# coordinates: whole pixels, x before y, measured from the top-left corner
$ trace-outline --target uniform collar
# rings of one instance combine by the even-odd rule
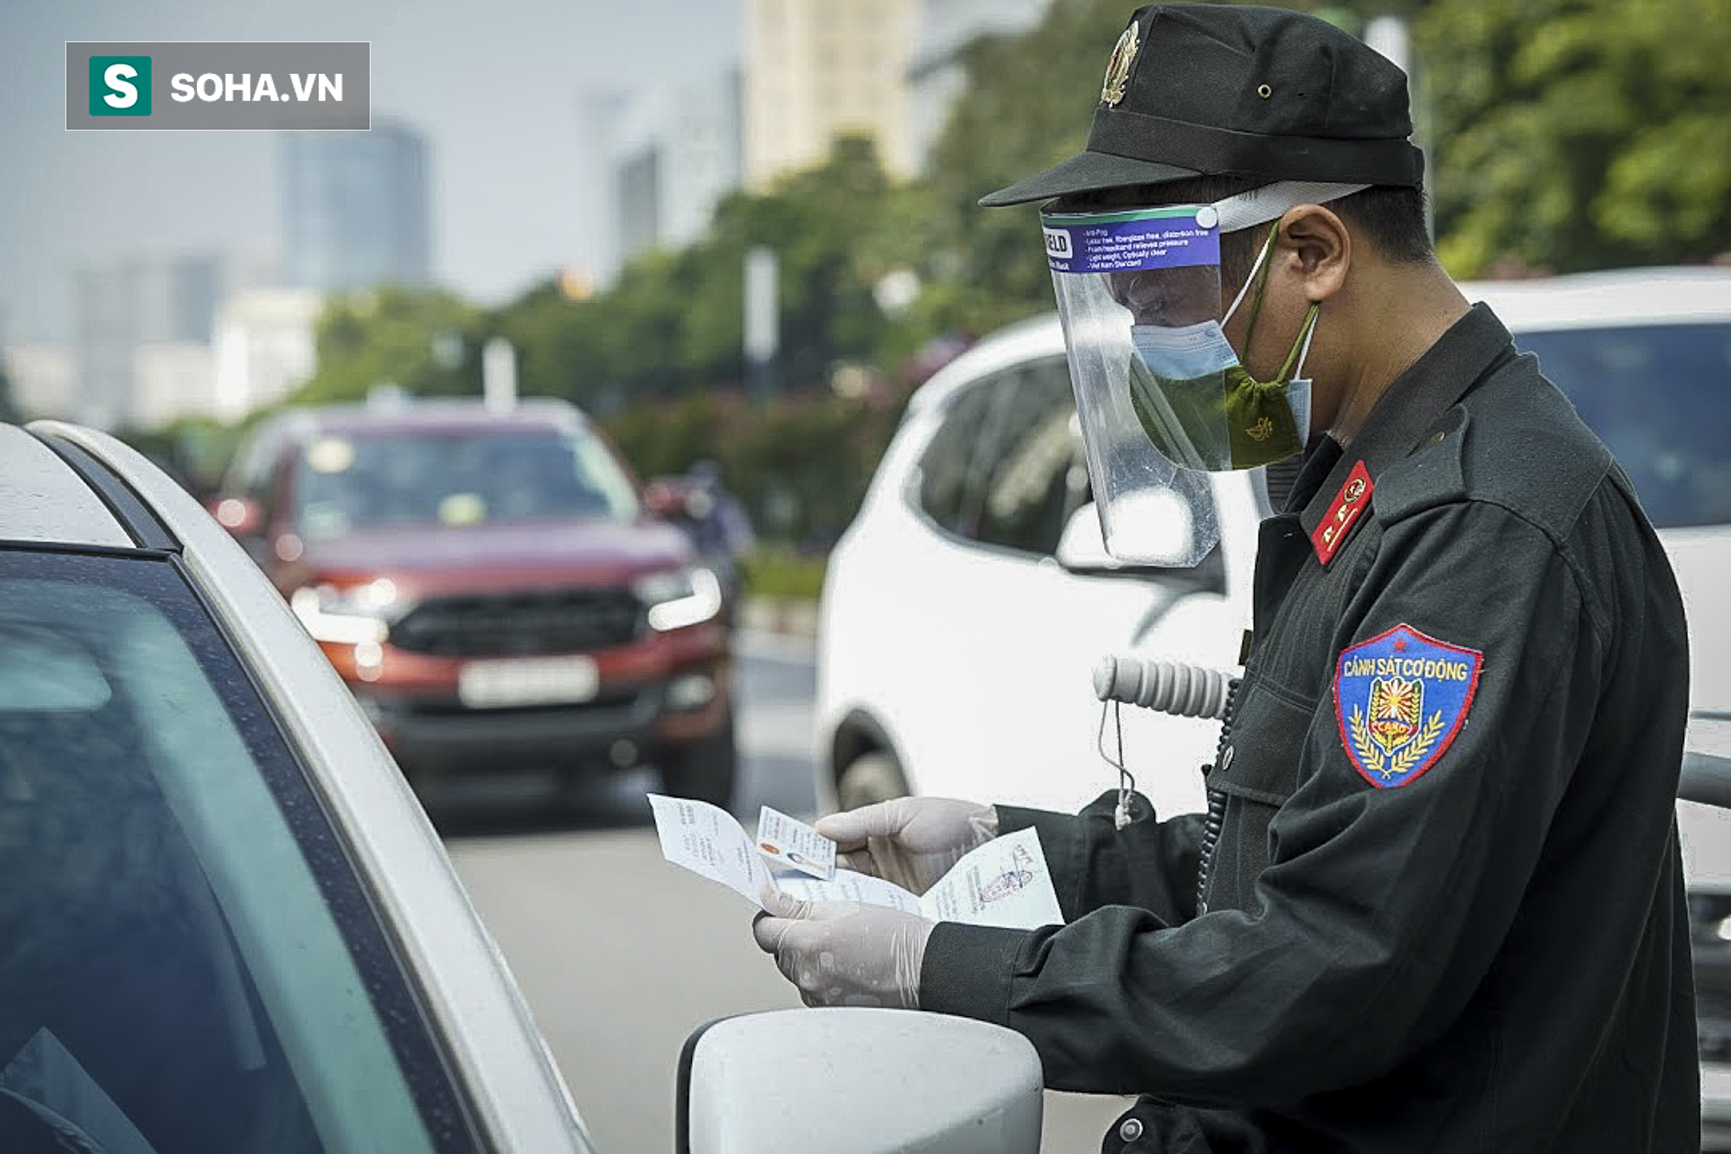
[[[1512,336],[1489,308],[1480,302],[1452,326],[1388,388],[1350,445],[1346,446],[1299,513],[1300,524],[1313,541],[1319,558],[1326,564],[1344,541],[1363,508],[1368,505],[1375,481],[1388,466],[1408,456],[1447,411],[1499,360],[1512,351]]]

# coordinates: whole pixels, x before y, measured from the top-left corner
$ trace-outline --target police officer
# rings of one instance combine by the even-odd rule
[[[853,865],[923,890],[967,850],[1002,831],[1038,828],[1067,924],[1028,931],[953,924],[850,903],[781,904],[757,922],[755,936],[810,1003],[914,1006],[1009,1025],[1035,1043],[1052,1089],[1144,1095],[1106,1137],[1106,1150],[1696,1151],[1699,1094],[1684,891],[1673,811],[1686,715],[1687,640],[1680,597],[1663,552],[1621,469],[1490,311],[1467,303],[1431,255],[1403,73],[1356,40],[1309,16],[1255,7],[1158,4],[1138,9],[1112,51],[1086,152],[984,199],[988,206],[1039,201],[1095,494],[1108,546],[1124,558],[1171,561],[1139,516],[1159,488],[1303,454],[1285,510],[1261,526],[1250,647],[1216,762],[1206,770],[1211,812],[1159,820],[1138,795],[1118,822],[1112,793],[1075,817],[944,799],[904,799],[824,819]]]

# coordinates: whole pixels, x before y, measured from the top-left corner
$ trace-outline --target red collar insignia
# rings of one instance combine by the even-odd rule
[[[1310,537],[1319,560],[1323,565],[1327,565],[1348,537],[1356,523],[1368,505],[1374,486],[1362,460],[1356,462],[1348,478],[1332,501],[1328,511]]]

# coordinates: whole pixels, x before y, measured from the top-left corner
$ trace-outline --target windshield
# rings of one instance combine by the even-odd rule
[[[1731,421],[1731,323],[1592,328],[1516,334],[1516,345],[1539,356],[1542,371],[1570,397],[1581,416],[1611,450],[1629,476],[1651,521],[1660,528],[1731,523],[1731,451],[1724,434]]]
[[[635,488],[604,443],[588,432],[513,428],[497,430],[429,431],[327,435],[306,443],[295,476],[296,522],[303,537],[326,540],[363,528],[441,525],[447,527],[595,518],[625,521],[638,516]]]
[[[0,552],[0,903],[0,1150],[45,1149],[40,1129],[78,1128],[109,1154],[226,1154],[375,1150],[420,1154],[474,1148],[409,990],[287,747],[201,607],[167,562]]]

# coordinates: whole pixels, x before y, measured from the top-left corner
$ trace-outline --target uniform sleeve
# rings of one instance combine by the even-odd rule
[[[1478,502],[1428,509],[1387,527],[1334,633],[1335,654],[1404,625],[1484,655],[1475,691],[1463,721],[1436,762],[1400,786],[1377,789],[1353,766],[1330,693],[1293,721],[1298,784],[1269,824],[1270,863],[1255,882],[1253,912],[1211,911],[1174,928],[1146,910],[1110,905],[1063,926],[1025,932],[939,923],[930,939],[922,973],[921,1006],[1008,1025],[1034,1041],[1052,1088],[1111,1093],[1146,1092],[1197,1103],[1278,1104],[1378,1076],[1457,1019],[1504,940],[1597,707],[1604,647],[1579,576],[1547,535],[1509,511]]]
[[[1160,822],[1145,797],[1133,793],[1130,808],[1131,822],[1122,832],[1115,827],[1116,791],[1107,791],[1076,815],[998,805],[1000,834],[1031,827],[1038,830],[1062,912],[1069,922],[1107,905],[1130,905],[1152,912],[1164,925],[1178,925],[1194,916],[1199,851],[1203,822],[1201,815],[1185,814]]]

